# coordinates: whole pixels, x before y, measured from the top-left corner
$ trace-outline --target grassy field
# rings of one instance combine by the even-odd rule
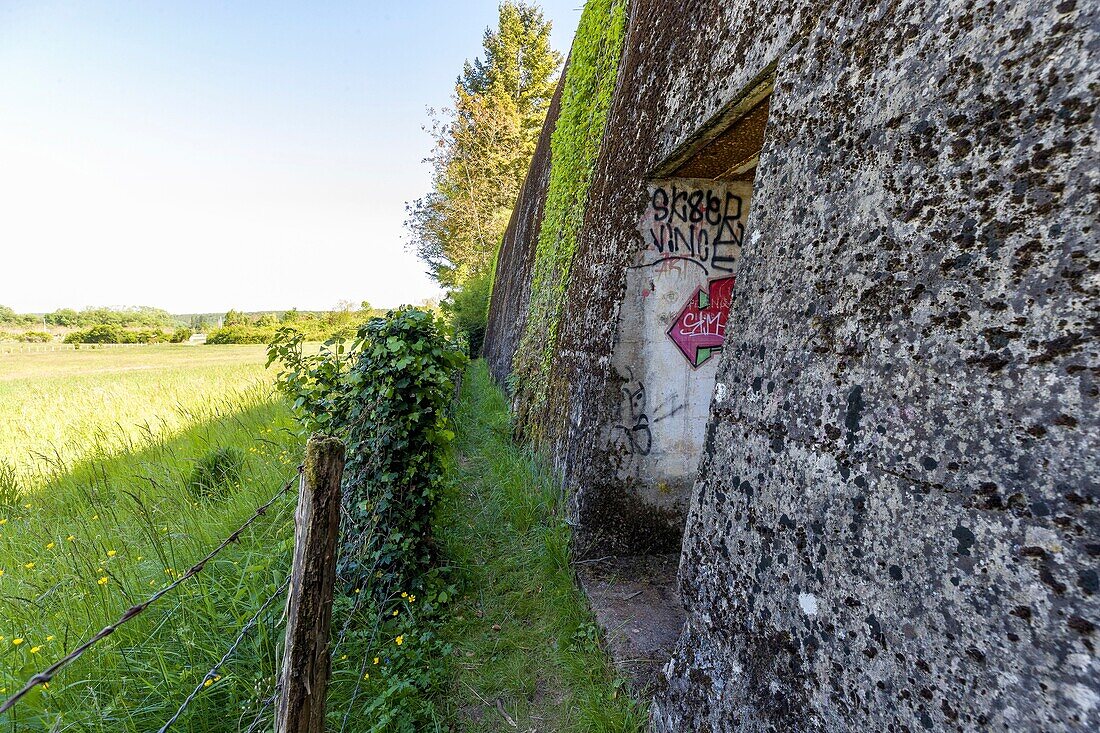
[[[0,465],[9,467],[0,477],[0,700],[153,591],[166,585],[242,523],[294,473],[304,446],[286,402],[274,396],[262,346],[146,347],[0,355]],[[456,415],[457,441],[446,494],[435,525],[445,571],[460,590],[428,628],[414,623],[422,601],[400,596],[381,618],[354,616],[356,595],[340,595],[334,614],[333,680],[329,697],[330,726],[351,733],[412,730],[386,721],[397,705],[418,707],[434,732],[520,730],[635,733],[643,728],[647,711],[630,698],[599,644],[594,620],[567,564],[569,532],[563,521],[557,483],[541,461],[511,441],[506,402],[479,362],[470,368]],[[0,731],[156,731],[226,651],[247,621],[286,577],[292,552],[294,492],[204,570],[66,669],[0,719]],[[282,627],[278,601],[172,730],[212,733],[270,730],[271,703]],[[197,487],[198,465],[227,452],[239,457],[239,475],[207,497]],[[432,657],[419,649],[450,649]],[[423,646],[434,637],[445,646]]]
[[[294,474],[302,446],[287,406],[274,397],[261,347],[150,346],[119,349],[0,355],[0,460],[8,467],[0,487],[0,699],[13,692],[25,679],[113,620],[130,605],[170,581],[232,531]],[[158,729],[226,649],[241,626],[285,577],[292,541],[293,491],[249,532],[195,578],[95,648],[0,720],[0,730],[148,731]],[[277,603],[216,683],[192,707],[179,730],[223,731],[246,729],[272,686],[279,611]],[[196,493],[196,465],[219,451],[233,453],[239,474],[219,488],[224,494],[203,498]]]
[[[119,348],[0,355],[0,453],[0,476],[14,472],[31,493],[49,477],[74,470],[80,462],[140,449],[163,436],[270,399],[271,377],[263,368],[265,359],[263,346],[219,346],[150,345]]]

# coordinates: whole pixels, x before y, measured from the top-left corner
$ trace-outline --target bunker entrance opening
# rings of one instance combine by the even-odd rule
[[[770,78],[730,105],[663,162],[649,177],[646,208],[638,227],[640,240],[635,261],[629,268],[612,365],[619,379],[619,409],[609,429],[608,446],[622,491],[603,517],[591,517],[595,524],[614,524],[595,531],[620,532],[600,558],[583,564],[579,573],[617,662],[631,675],[639,691],[654,691],[662,679],[658,671],[670,656],[684,620],[676,588],[679,544],[701,455],[719,360],[729,320],[737,317],[733,303],[736,268],[746,230],[754,182],[770,109]]]
[[[734,299],[737,265],[747,229],[756,172],[764,140],[770,106],[771,83],[760,84],[721,113],[658,167],[647,185],[647,202],[637,230],[641,239],[633,265],[629,269],[613,366],[621,381],[618,419],[609,430],[610,449],[620,462],[619,477],[633,487],[638,503],[672,527],[653,536],[671,536],[677,548],[703,446],[719,359],[729,322],[737,317]]]

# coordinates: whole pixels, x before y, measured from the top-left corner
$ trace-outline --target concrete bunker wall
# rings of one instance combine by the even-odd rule
[[[634,0],[616,90],[573,265],[551,381],[547,442],[576,497],[580,534],[605,531],[640,546],[669,528],[663,544],[675,544],[678,516],[621,475],[611,431],[623,420],[623,367],[637,357],[627,299],[638,295],[639,230],[658,170],[769,74],[776,80],[724,345],[718,361],[713,405],[683,544],[680,587],[689,617],[654,716],[661,731],[1084,730],[1100,726],[1097,656],[1098,447],[1096,173],[1098,9],[1080,2],[814,2]]]
[[[513,211],[499,250],[494,276],[493,295],[489,309],[487,327],[482,352],[493,378],[503,385],[511,371],[513,358],[525,326],[531,286],[532,270],[550,175],[550,139],[560,111],[562,84],[560,80],[548,108],[546,118],[523,186]]]

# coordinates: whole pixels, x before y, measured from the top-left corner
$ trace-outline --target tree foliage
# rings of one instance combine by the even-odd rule
[[[551,25],[536,5],[515,0],[506,0],[499,7],[498,26],[486,30],[483,40],[484,55],[466,64],[454,87],[453,108],[432,113],[433,149],[427,160],[432,170],[432,191],[407,206],[410,243],[431,274],[453,296],[471,282],[487,277],[527,171],[554,88],[562,57],[549,46]],[[482,322],[487,298],[480,305]]]

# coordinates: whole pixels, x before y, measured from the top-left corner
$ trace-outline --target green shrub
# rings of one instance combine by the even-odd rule
[[[201,500],[216,500],[224,498],[232,489],[239,488],[246,461],[245,453],[238,448],[230,446],[212,450],[196,461],[187,483],[188,489],[195,498]]]
[[[123,335],[123,331],[119,328],[115,326],[104,324],[100,324],[85,330],[72,332],[67,335],[64,340],[65,343],[84,343],[88,344],[103,343],[122,343]]]
[[[26,343],[47,343],[53,340],[52,334],[40,331],[28,331],[17,335],[16,337],[18,341]]]
[[[182,327],[176,329],[170,337],[169,341],[176,344],[185,342],[189,340],[193,334],[192,328]]]
[[[276,329],[272,328],[263,328],[247,325],[233,325],[216,329],[208,335],[206,344],[267,344],[275,337]]]
[[[454,433],[448,429],[447,406],[452,396],[454,377],[466,359],[455,346],[447,341],[433,314],[407,306],[370,321],[362,328],[349,350],[339,341],[313,356],[302,355],[303,334],[284,327],[269,348],[269,363],[280,361],[279,383],[305,417],[306,429],[337,435],[346,441],[348,458],[344,478],[345,523],[340,564],[341,576],[354,583],[373,573],[378,588],[407,583],[431,566],[430,516],[442,477],[444,453]]]
[[[488,272],[473,277],[452,293],[443,306],[451,318],[459,335],[468,343],[469,355],[473,357],[480,354],[484,340],[487,323],[487,315],[492,278]]]

